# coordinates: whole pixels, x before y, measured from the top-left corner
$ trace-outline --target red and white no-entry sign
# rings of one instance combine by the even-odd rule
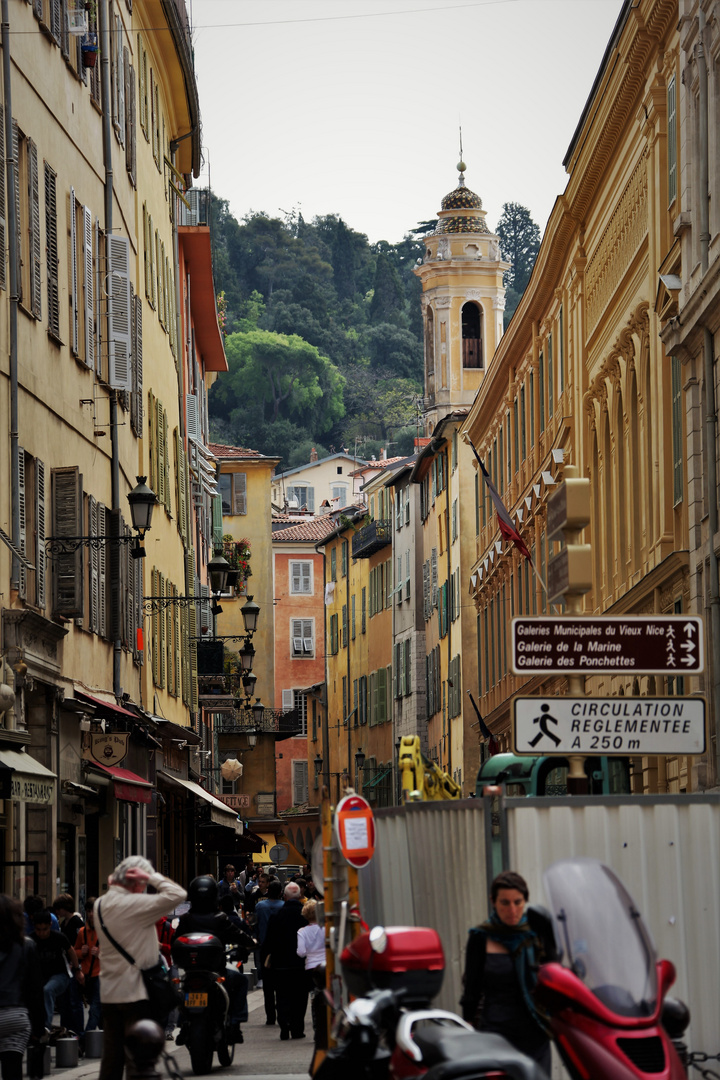
[[[375,848],[375,828],[372,810],[368,802],[361,795],[351,794],[346,796],[338,803],[335,813],[335,829],[341,853],[348,863],[357,868],[365,866],[373,856]]]

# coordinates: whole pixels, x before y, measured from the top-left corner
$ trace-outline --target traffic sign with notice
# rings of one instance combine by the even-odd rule
[[[350,865],[359,868],[365,866],[373,858],[375,847],[375,825],[372,809],[367,801],[362,796],[352,793],[341,799],[335,810],[335,829],[341,853]]]
[[[512,620],[512,667],[515,674],[542,673],[550,675],[595,674],[653,674],[692,675],[703,671],[704,663],[703,622],[698,616],[649,615],[592,618],[584,616],[536,617],[517,617]]]
[[[705,752],[705,700],[700,698],[610,697],[516,697],[513,702],[514,716],[514,753],[521,755],[649,755],[664,754],[697,755]]]

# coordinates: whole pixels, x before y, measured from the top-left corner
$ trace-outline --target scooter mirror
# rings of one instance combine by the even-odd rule
[[[379,954],[385,952],[388,943],[386,929],[382,926],[374,926],[369,933],[369,940],[372,951]]]
[[[549,911],[541,905],[529,905],[526,910],[526,915],[531,929],[540,941],[543,949],[543,962],[560,962],[562,958],[562,950],[558,949],[555,937],[552,917]]]

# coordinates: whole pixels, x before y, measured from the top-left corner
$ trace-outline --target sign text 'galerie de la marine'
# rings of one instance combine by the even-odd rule
[[[584,617],[538,617],[516,618],[512,620],[512,658],[514,673],[521,674],[537,671],[547,674],[628,674],[697,674],[703,670],[703,625],[699,616],[660,616]]]

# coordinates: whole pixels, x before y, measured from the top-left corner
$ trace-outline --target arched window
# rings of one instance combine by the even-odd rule
[[[481,306],[474,302],[468,302],[463,306],[461,315],[462,323],[462,346],[463,368],[480,368],[484,367],[483,350],[483,315]]]

